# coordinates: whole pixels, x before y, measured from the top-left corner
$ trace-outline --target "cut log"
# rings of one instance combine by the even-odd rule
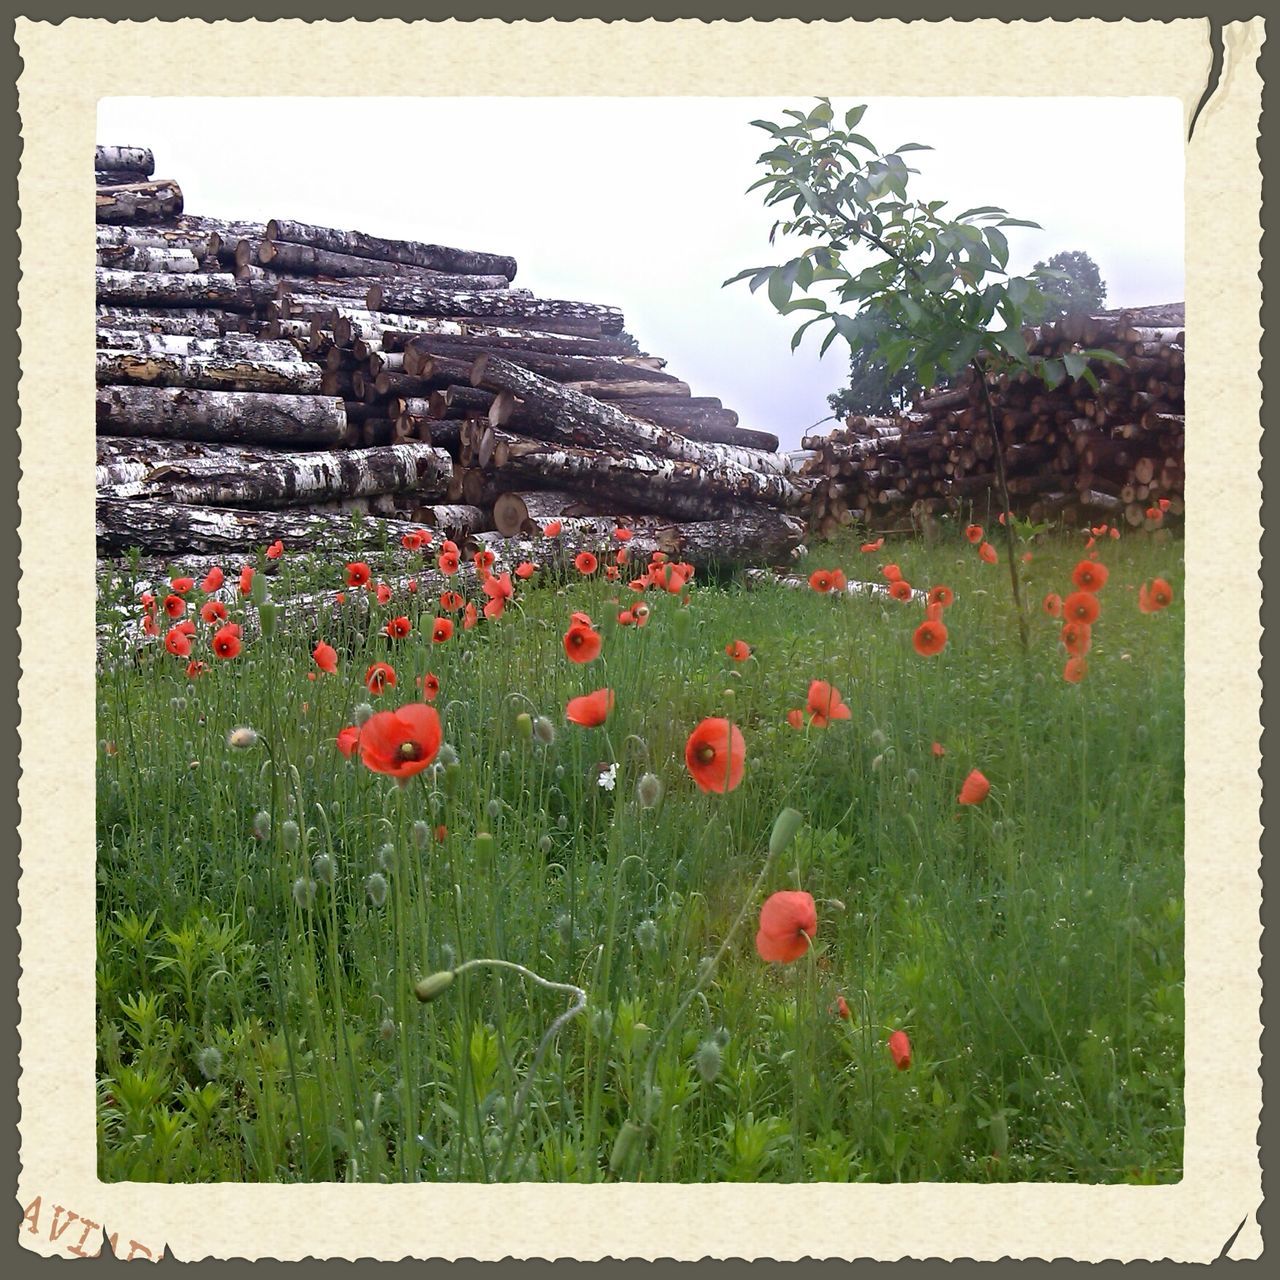
[[[500,493],[493,501],[493,527],[504,536],[530,535],[539,531],[548,521],[569,517],[611,515],[610,505],[599,501],[584,500],[582,496],[564,491],[547,490],[543,491],[508,492]]]
[[[372,236],[362,232],[320,227],[285,219],[272,219],[266,225],[266,239],[270,241],[286,241],[334,253],[350,255],[432,270],[463,274],[495,274],[504,276],[508,281],[515,277],[517,266],[515,259],[507,256],[455,249],[437,245]]]
[[[623,314],[615,307],[569,301],[534,298],[514,290],[507,292],[479,292],[445,291],[409,286],[390,280],[370,287],[366,305],[373,311],[387,311],[415,315],[450,317],[489,317],[524,321],[532,327],[539,327],[533,322],[567,320],[592,325],[599,333],[619,333],[623,327]]]
[[[183,212],[183,195],[177,183],[167,180],[108,187],[97,187],[95,191],[96,221],[109,223],[132,222],[156,222],[174,218]]]
[[[691,397],[691,389],[687,383],[674,378],[662,381],[623,380],[606,382],[597,380],[571,381],[563,384],[566,388],[597,400],[615,400],[664,396],[675,399]]]
[[[99,303],[113,306],[203,308],[214,307],[231,311],[250,312],[255,308],[250,284],[240,284],[231,274],[215,273],[164,274],[145,272],[121,271],[98,268],[96,272],[96,290]]]
[[[98,349],[165,355],[234,358],[240,357],[277,362],[297,362],[299,357],[298,347],[289,341],[260,339],[249,334],[229,334],[205,337],[185,334],[154,334],[132,330],[98,328],[95,334]]]
[[[138,172],[148,177],[154,173],[154,157],[151,149],[135,146],[100,145],[95,147],[95,171],[123,171]]]
[[[797,504],[801,495],[785,476],[786,462],[777,455],[724,445],[691,441],[660,426],[627,416],[615,407],[559,385],[499,358],[489,358],[483,370],[482,386],[491,391],[507,390],[523,401],[525,410],[548,438],[578,446],[620,452],[643,450],[661,457],[693,464],[699,478],[695,488],[710,489],[729,497],[761,501],[783,507]]]
[[[153,272],[174,274],[195,273],[199,270],[199,262],[195,254],[185,249],[142,247],[107,247],[99,246],[97,250],[97,266],[136,272]]]
[[[558,382],[578,382],[590,380],[627,385],[643,384],[648,395],[681,394],[671,388],[684,388],[683,394],[688,395],[687,385],[663,371],[639,367],[622,358],[556,354],[524,350],[507,346],[495,352],[483,338],[456,339],[419,335],[406,344],[403,351],[404,371],[415,376],[424,364],[435,356],[472,361],[488,358],[491,352],[521,367]]]
[[[342,400],[328,397],[132,386],[102,386],[97,391],[97,426],[104,434],[159,436],[181,439],[274,444],[286,446],[335,445],[342,441],[347,427]]]
[[[259,264],[280,271],[290,271],[301,275],[339,277],[391,278],[403,284],[435,289],[488,291],[509,289],[509,278],[503,274],[462,274],[437,271],[365,257],[355,256],[277,240],[264,240],[258,244],[256,257]]]
[[[132,226],[127,225],[96,225],[96,244],[99,252],[110,249],[148,248],[165,249],[185,249],[192,253],[199,261],[211,256],[212,237],[210,233],[180,231],[164,225]]]
[[[233,506],[253,509],[306,505],[312,502],[384,494],[414,494],[425,498],[444,495],[453,468],[446,452],[416,443],[337,451],[272,454],[262,450],[243,451],[223,445],[220,456],[207,449],[201,458],[163,460],[139,479],[98,488],[102,497],[143,499],[191,505]]]
[[[509,350],[526,351],[557,355],[606,357],[629,355],[626,341],[616,336],[588,337],[491,325],[476,321],[456,321],[427,317],[403,317],[411,323],[407,329],[399,328],[400,317],[373,312],[365,312],[378,332],[377,341],[383,351],[403,351],[415,339],[428,333],[438,340],[438,350],[445,351],[454,346],[478,345],[489,351],[500,353]]]
[[[321,389],[321,370],[295,356],[290,362],[258,360],[235,352],[222,357],[99,350],[96,359],[96,377],[99,385],[135,385],[213,390],[270,392],[294,395],[319,394]]]
[[[195,308],[187,309],[153,310],[143,308],[98,306],[95,319],[100,329],[113,330],[132,330],[142,333],[213,337],[236,332],[244,317],[235,313]]]
[[[128,170],[108,171],[95,170],[95,186],[100,189],[114,187],[122,185],[142,185],[148,183],[152,176],[141,171]]]

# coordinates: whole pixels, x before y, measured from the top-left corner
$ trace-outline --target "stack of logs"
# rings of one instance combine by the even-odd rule
[[[1065,318],[1027,335],[1031,354],[1058,358],[1087,349],[1105,349],[1124,359],[1123,365],[1092,359],[1096,388],[1083,377],[1069,378],[1052,389],[1026,373],[991,380],[989,392],[1003,446],[1010,502],[1016,512],[1036,521],[1058,518],[1069,524],[1124,521],[1129,527],[1153,529],[1163,523],[1158,501],[1165,499],[1169,515],[1182,515],[1184,482],[1184,329],[1181,303],[1160,307]],[[995,446],[978,377],[970,369],[949,390],[923,398],[909,413],[896,418],[849,417],[843,429],[804,439],[808,522],[824,538],[854,521],[879,530],[965,510],[1001,509],[995,473]]]
[[[663,359],[637,354],[615,307],[541,298],[513,286],[513,258],[274,219],[262,224],[187,215],[177,183],[153,178],[154,157],[137,146],[97,148],[97,322],[98,540],[102,555],[136,547],[155,556],[247,549],[281,538],[294,547],[337,544],[348,535],[353,510],[387,518],[389,535],[408,521],[458,539],[486,532],[526,536],[554,517],[608,517],[620,524],[661,526],[676,552],[684,539],[714,561],[707,527],[681,535],[679,522],[733,522],[732,559],[758,548],[758,562],[785,560],[803,536],[803,521],[787,515],[805,500],[797,456],[778,452],[777,437],[739,427],[737,414],[668,373]]]

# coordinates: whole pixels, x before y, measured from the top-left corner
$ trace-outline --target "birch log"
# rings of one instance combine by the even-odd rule
[[[501,273],[480,275],[451,273],[345,254],[281,241],[264,240],[257,245],[257,261],[262,266],[309,276],[390,278],[404,284],[436,289],[489,291],[509,289],[509,278]]]
[[[97,225],[96,230],[96,243],[99,252],[109,249],[142,248],[156,248],[185,249],[191,252],[197,259],[202,260],[212,256],[211,246],[213,242],[211,233],[182,231],[164,225],[144,226],[114,225]]]
[[[422,497],[443,496],[453,467],[446,452],[419,444],[400,444],[379,448],[269,455],[261,450],[248,458],[235,449],[225,448],[222,457],[204,457],[162,462],[140,479],[98,488],[101,497],[138,498],[181,504],[243,507],[253,509],[306,505],[312,502],[387,494],[416,494]]]
[[[108,171],[95,170],[95,185],[98,189],[126,185],[142,185],[148,183],[152,176],[141,171],[126,170]]]
[[[118,330],[133,330],[143,333],[216,337],[226,333],[235,333],[244,321],[244,317],[236,313],[200,308],[154,310],[142,307],[97,306],[96,321],[99,329]]]
[[[114,306],[200,308],[214,307],[231,311],[250,312],[254,309],[252,289],[248,284],[239,284],[231,274],[217,273],[164,274],[145,272],[117,271],[98,267],[96,271],[96,290],[99,303]]]
[[[383,238],[360,232],[321,227],[284,219],[272,219],[266,224],[265,237],[268,241],[286,241],[334,253],[351,255],[432,270],[463,274],[495,274],[504,276],[508,281],[514,278],[517,268],[515,259],[507,256],[455,249],[432,244]]]
[[[154,173],[154,157],[151,150],[145,147],[101,145],[95,147],[95,171],[135,171],[150,176]]]
[[[538,327],[542,321],[550,331],[555,322],[570,321],[577,325],[587,326],[591,332],[610,334],[621,332],[624,318],[619,309],[609,306],[520,296],[520,291],[498,292],[468,292],[425,289],[388,281],[370,287],[366,303],[370,310],[395,312],[413,315],[452,317],[490,317],[523,322],[519,327]]]
[[[587,337],[570,334],[541,333],[535,330],[516,329],[474,321],[454,321],[428,317],[404,317],[412,322],[405,330],[399,327],[399,317],[366,311],[367,316],[378,331],[377,340],[382,350],[389,352],[403,352],[411,342],[423,335],[430,335],[439,341],[441,350],[460,345],[482,345],[486,350],[501,353],[506,350],[538,352],[557,355],[596,356],[626,356],[629,350],[627,342],[616,336]]]
[[[498,349],[492,348],[484,338],[456,339],[420,336],[407,343],[403,349],[404,372],[415,376],[421,367],[435,356],[474,361],[494,354],[541,376],[559,382],[593,381],[631,385],[642,382],[651,396],[670,392],[673,387],[683,388],[683,394],[688,395],[688,387],[670,374],[635,364],[625,358],[559,354],[520,349],[511,345]]]
[[[146,246],[107,247],[99,246],[97,250],[97,266],[134,272],[148,272],[174,274],[195,274],[199,268],[199,262],[195,254],[188,250],[179,248],[161,248]]]
[[[146,183],[95,188],[95,209],[97,221],[110,223],[131,222],[155,222],[174,218],[183,212],[183,195],[177,183],[167,180]]]
[[[321,371],[314,365],[305,363],[296,354],[290,362],[261,360],[235,352],[222,356],[184,355],[98,350],[96,360],[96,375],[99,385],[135,385],[206,390],[269,392],[300,396],[321,393]]]
[[[96,332],[97,347],[101,349],[163,355],[233,358],[244,357],[275,362],[295,362],[299,360],[298,348],[291,341],[262,339],[246,334],[229,334],[205,337],[185,334],[156,334],[124,329],[109,329],[99,327]]]
[[[288,446],[335,445],[343,440],[347,425],[341,399],[308,395],[299,396],[249,392],[213,391],[137,386],[102,386],[97,391],[97,424],[99,431],[112,435],[137,435],[241,443],[265,443]]]

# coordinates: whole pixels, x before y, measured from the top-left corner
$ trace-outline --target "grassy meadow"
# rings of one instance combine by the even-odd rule
[[[812,544],[798,572],[831,569],[874,582],[891,561],[914,588],[951,587],[945,649],[926,658],[912,648],[923,604],[698,577],[680,594],[648,589],[644,627],[615,621],[636,597],[627,584],[569,571],[519,582],[503,617],[432,641],[439,596],[406,594],[334,612],[322,626],[288,607],[291,592],[342,586],[345,560],[286,549],[271,580],[276,626],[225,660],[211,655],[198,584],[187,593],[201,675],[153,642],[138,661],[110,660],[98,675],[97,1045],[99,1176],[106,1181],[1042,1181],[1168,1183],[1181,1178],[1183,1099],[1183,628],[1181,540],[1166,533],[1100,537],[1094,549],[1108,571],[1083,681],[1065,681],[1059,622],[1040,609],[1046,593],[1068,594],[1087,534],[1026,534],[1030,653],[1019,649],[1002,530],[988,531],[1001,562],[986,564],[956,526],[934,541]],[[337,748],[337,734],[367,716],[427,699],[414,677],[436,676],[443,743],[429,766],[402,783]],[[700,790],[685,761],[688,737],[706,717],[728,717],[746,742],[743,780],[727,793]],[[818,925],[799,960],[768,963],[756,947],[762,902],[778,890],[812,894]],[[380,581],[402,578],[435,555],[354,547]],[[574,611],[590,615],[602,642],[593,662],[570,662],[563,641]],[[614,706],[599,728],[565,722],[569,698],[611,688]],[[818,727],[805,708],[813,680],[835,685],[851,714]],[[1137,589],[1157,577],[1173,586],[1171,607],[1141,612]],[[364,676],[374,661],[392,665],[398,682],[372,695]],[[973,769],[991,782],[980,804],[957,803]],[[336,673],[320,672],[311,652],[320,639],[336,650]],[[770,834],[785,809],[804,819],[790,841]],[[422,978],[451,971],[431,1000],[414,994]],[[403,615],[411,634],[392,640],[381,628]],[[888,1048],[896,1031],[909,1037],[909,1063]]]

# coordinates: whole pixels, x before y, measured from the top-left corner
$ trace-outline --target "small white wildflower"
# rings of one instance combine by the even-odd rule
[[[598,779],[598,785],[602,788],[611,792],[615,789],[617,769],[617,765],[613,764],[607,769],[600,772]]]

